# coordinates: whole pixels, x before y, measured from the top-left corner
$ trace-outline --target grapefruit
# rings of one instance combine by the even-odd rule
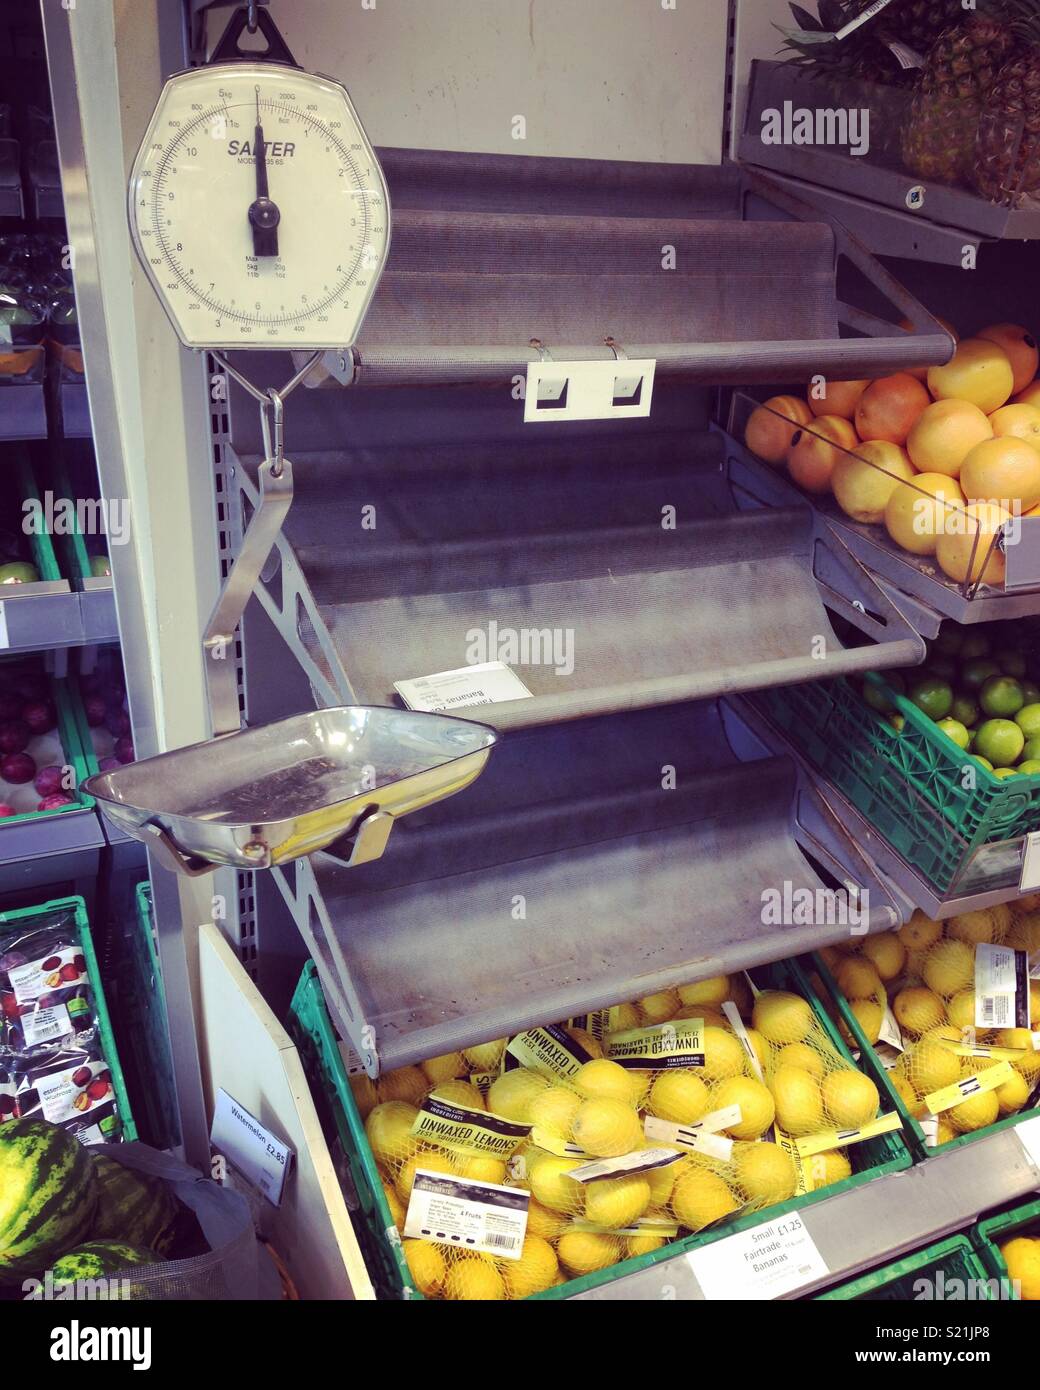
[[[959,515],[962,523],[954,529],[948,517],[946,533],[939,537],[936,548],[936,558],[940,567],[948,577],[963,583],[970,577],[973,582],[979,581],[998,586],[1003,583],[1005,572],[1005,555],[993,542],[1001,527],[1012,519],[1010,514],[1001,507],[988,502],[972,502]]]
[[[952,359],[946,365],[929,367],[927,377],[928,389],[937,400],[953,399],[971,402],[988,416],[1009,401],[1014,385],[1014,375],[1011,362],[1006,352],[995,343],[979,338],[961,340]]]
[[[848,381],[824,381],[821,386],[810,385],[808,392],[808,406],[815,416],[836,416],[852,421],[860,398],[871,383],[867,379]]]
[[[897,445],[886,441],[878,440],[858,445],[854,454],[844,455],[838,459],[831,478],[831,484],[836,500],[843,511],[854,520],[875,525],[883,521],[886,506],[892,493],[899,483],[914,477],[914,469],[904,450]]]
[[[855,414],[855,423],[858,434],[864,441],[881,440],[903,445],[917,420],[930,403],[928,393],[922,383],[908,373],[902,372],[875,380],[860,397]]]
[[[1014,398],[1014,403],[1025,403],[1040,408],[1040,377],[1037,377],[1022,390],[1017,393]]]
[[[808,424],[813,418],[813,413],[805,401],[790,395],[782,395],[769,398],[764,404],[756,408],[749,417],[745,429],[745,443],[750,451],[775,466],[783,463],[797,427]]]
[[[1013,392],[1018,393],[1027,387],[1036,375],[1040,356],[1035,338],[1022,326],[1009,323],[999,323],[980,330],[976,338],[998,345],[1006,354],[1013,370]]]
[[[1012,403],[1000,408],[988,418],[995,437],[1016,437],[1040,449],[1040,410],[1035,406],[1024,403]]]
[[[1019,514],[1040,503],[1040,452],[1031,444],[1012,435],[984,441],[973,448],[964,459],[960,474],[960,485],[966,497],[971,501],[992,502],[1014,514]]]
[[[970,402],[956,399],[944,399],[932,403],[923,410],[909,434],[906,447],[915,468],[925,473],[941,473],[957,478],[964,459],[975,445],[993,437],[993,425],[980,408]]]
[[[795,432],[787,456],[787,467],[791,478],[808,492],[820,494],[830,491],[833,471],[847,451],[856,447],[859,441],[855,429],[848,421],[836,416],[821,416],[813,421],[811,427]]]

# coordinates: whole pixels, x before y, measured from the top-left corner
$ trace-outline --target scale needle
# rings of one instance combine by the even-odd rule
[[[252,228],[254,256],[259,257],[277,257],[279,253],[277,228],[280,221],[280,209],[269,197],[266,150],[260,112],[259,87],[256,87],[256,121],[254,133],[254,153],[256,188],[256,197],[248,209],[248,218]]]

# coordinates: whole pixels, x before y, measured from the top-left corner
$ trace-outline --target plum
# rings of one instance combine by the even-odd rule
[[[35,701],[25,705],[22,711],[22,720],[34,735],[39,735],[46,733],[55,727],[57,721],[54,707],[47,701]]]
[[[38,802],[37,811],[47,811],[67,805],[73,804],[73,798],[65,793],[56,793],[44,797]]]
[[[133,743],[131,737],[120,737],[116,743],[114,749],[114,753],[120,763],[130,763],[135,760],[135,756]]]
[[[0,818],[10,817],[18,814],[17,810],[7,803],[0,802]]]
[[[3,693],[0,697],[0,721],[9,721],[17,718],[21,711],[22,702],[17,696]]]
[[[109,710],[104,720],[105,726],[112,735],[117,738],[130,733],[131,725],[128,713],[119,708]]]
[[[14,683],[15,688],[25,701],[43,700],[47,697],[48,691],[47,681],[42,675],[30,673],[24,673],[16,678]]]
[[[49,765],[40,769],[37,773],[34,780],[34,788],[41,797],[47,797],[66,791],[63,781],[65,768],[55,765]]]
[[[14,754],[22,752],[27,746],[31,736],[31,731],[23,721],[15,719],[0,724],[0,754]]]
[[[114,756],[109,756],[99,760],[99,771],[105,772],[119,768],[122,764],[119,758]]]
[[[90,1066],[82,1066],[74,1071],[71,1078],[72,1083],[81,1088],[85,1086],[92,1078],[92,1072]]]
[[[36,765],[32,757],[23,752],[10,752],[0,760],[0,778],[12,784],[23,784],[32,781],[36,773]]]
[[[103,697],[97,694],[87,695],[84,701],[84,708],[88,725],[92,727],[98,727],[105,723],[107,712],[107,706]]]

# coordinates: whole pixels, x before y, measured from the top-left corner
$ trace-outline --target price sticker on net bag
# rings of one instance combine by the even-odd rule
[[[981,943],[975,949],[975,1026],[984,1029],[1030,1028],[1030,998],[1028,953],[1004,946]]]

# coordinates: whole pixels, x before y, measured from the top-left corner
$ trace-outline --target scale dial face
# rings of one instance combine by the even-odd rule
[[[130,224],[137,252],[183,344],[193,348],[329,349],[352,345],[387,258],[391,213],[383,173],[344,88],[336,81],[281,64],[236,62],[186,71],[167,81],[134,164],[129,193]]]

